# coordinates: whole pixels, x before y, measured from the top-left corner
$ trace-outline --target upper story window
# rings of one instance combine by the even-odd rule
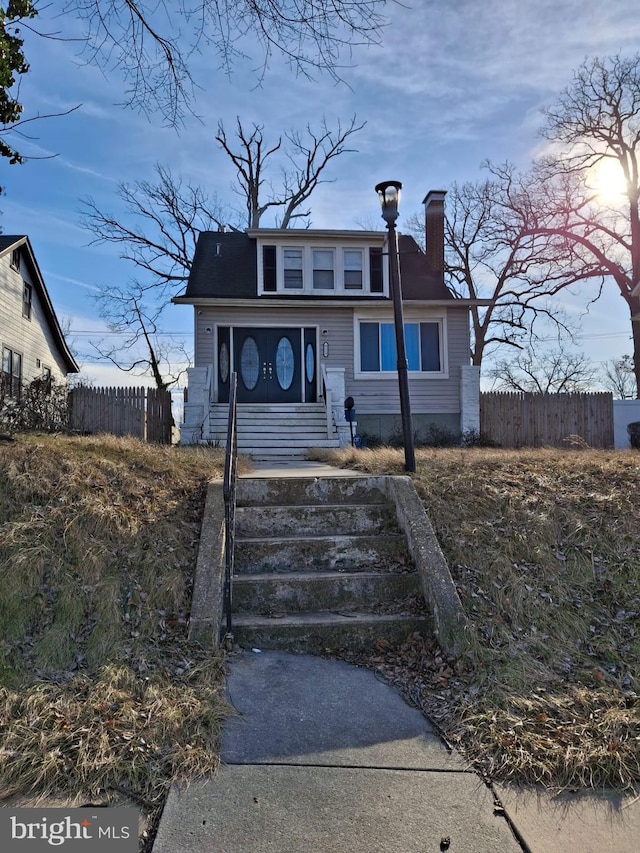
[[[20,250],[21,249],[17,248],[11,251],[10,265],[13,270],[19,271],[20,267]]]
[[[23,282],[23,292],[22,315],[25,318],[30,320],[32,311],[32,286],[26,282]]]
[[[300,249],[289,249],[285,248],[283,251],[283,266],[284,288],[290,290],[299,290],[303,289],[303,251]]]
[[[260,254],[261,266],[259,271],[260,293],[292,293],[329,296],[386,295],[386,290],[383,269],[383,252],[381,247],[321,246],[288,246],[262,245]]]
[[[344,284],[345,290],[363,290],[363,284],[364,253],[362,249],[345,249],[343,253],[343,268]]]
[[[334,251],[330,249],[312,249],[313,273],[313,290],[334,290],[335,286],[334,279]]]

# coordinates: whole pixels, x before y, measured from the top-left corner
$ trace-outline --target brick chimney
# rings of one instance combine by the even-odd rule
[[[444,199],[447,191],[433,190],[428,192],[423,201],[425,209],[426,258],[429,268],[435,272],[444,274]]]

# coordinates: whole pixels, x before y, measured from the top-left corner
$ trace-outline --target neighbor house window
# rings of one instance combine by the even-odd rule
[[[328,249],[312,249],[313,275],[313,289],[334,290],[334,254],[332,250]]]
[[[359,249],[357,250],[345,250],[343,254],[343,264],[344,286],[345,290],[362,290],[363,286],[363,251]]]
[[[13,249],[11,255],[10,264],[11,268],[17,271],[20,269],[20,249]]]
[[[17,399],[20,399],[22,380],[22,356],[10,349],[5,347],[2,352],[2,371],[0,379],[0,387],[3,395]]]
[[[397,367],[395,328],[392,323],[360,322],[360,371],[365,372],[380,372],[395,371]],[[405,345],[409,372],[441,372],[440,341],[440,324],[436,322],[427,322],[415,323],[409,322],[404,324],[405,334]]]
[[[32,289],[31,285],[26,282],[23,282],[23,293],[22,316],[27,319],[31,319],[32,305]]]
[[[285,248],[283,252],[284,266],[284,289],[303,289],[303,254],[302,249],[289,249]]]

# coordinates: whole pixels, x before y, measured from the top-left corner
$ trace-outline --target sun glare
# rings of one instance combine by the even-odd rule
[[[626,195],[626,181],[621,167],[617,160],[609,159],[601,159],[590,171],[588,186],[596,192],[598,197],[602,203],[610,205],[619,205]]]

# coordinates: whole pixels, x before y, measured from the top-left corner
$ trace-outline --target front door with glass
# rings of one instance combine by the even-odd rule
[[[233,352],[235,368],[238,374],[238,402],[263,402],[267,403],[302,402],[304,392],[302,366],[302,330],[298,328],[237,328],[233,328]]]

